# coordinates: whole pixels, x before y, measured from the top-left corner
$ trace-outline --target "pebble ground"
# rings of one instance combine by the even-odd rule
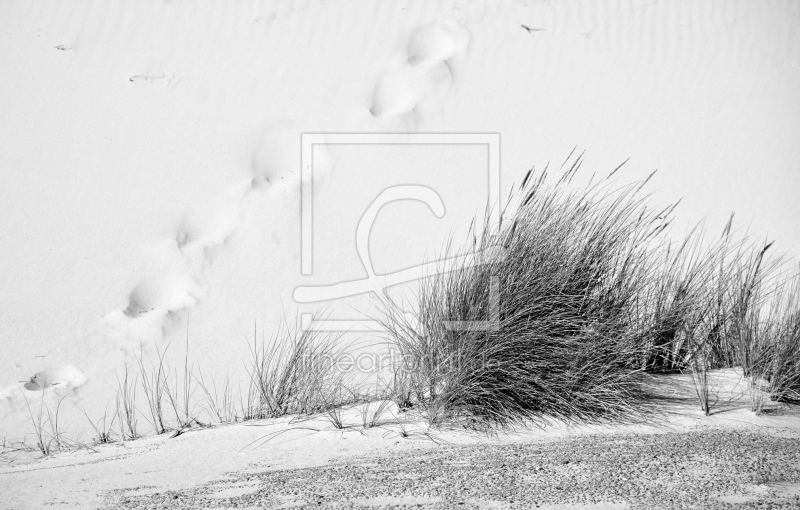
[[[598,435],[516,444],[476,444],[464,446],[444,445],[430,449],[382,453],[366,457],[348,458],[322,467],[240,474],[185,490],[134,496],[128,491],[117,491],[107,494],[107,509],[336,508],[428,508],[432,509],[499,508],[552,508],[571,503],[567,508],[704,509],[731,508],[800,509],[800,439],[729,430],[708,430],[695,432],[646,435]],[[238,490],[241,494],[224,496]]]

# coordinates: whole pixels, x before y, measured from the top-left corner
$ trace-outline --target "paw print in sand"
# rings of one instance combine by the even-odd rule
[[[62,388],[75,388],[80,386],[85,383],[87,378],[82,372],[72,365],[63,365],[50,368],[38,372],[31,377],[29,381],[24,384],[25,389],[32,391],[42,391],[51,387]]]
[[[465,54],[469,43],[469,34],[463,26],[452,22],[439,22],[419,29],[412,34],[406,46],[405,57],[402,61],[397,63],[379,79],[374,91],[369,111],[375,118],[384,118],[418,113],[418,109],[423,103],[446,92],[452,84],[454,67]]]

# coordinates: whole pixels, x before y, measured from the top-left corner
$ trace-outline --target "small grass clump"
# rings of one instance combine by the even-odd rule
[[[141,378],[141,386],[148,405],[149,420],[154,429],[156,434],[161,434],[166,433],[169,429],[165,415],[165,407],[164,403],[165,397],[168,392],[168,370],[165,361],[166,350],[169,346],[166,347],[163,352],[156,347],[158,364],[152,363],[149,370],[144,361],[144,349],[140,344],[140,354],[137,358],[138,367]]]
[[[79,442],[67,438],[59,424],[59,415],[62,403],[68,394],[60,396],[54,395],[57,399],[54,412],[46,402],[46,396],[43,392],[39,398],[38,410],[35,414],[32,409],[27,397],[23,395],[35,434],[36,443],[34,448],[46,457],[61,451],[73,449],[81,446]],[[23,448],[26,442],[23,440]]]
[[[285,325],[267,341],[262,335],[260,344],[254,336],[248,368],[250,385],[243,408],[244,420],[276,418],[290,414],[310,415],[328,411],[335,406],[342,405],[341,398],[345,374],[337,370],[335,364],[347,347],[338,343],[339,337],[312,329],[302,329]]]
[[[751,409],[759,415],[768,400],[783,402],[800,402],[800,271],[791,278],[780,280],[767,292],[766,305],[760,314],[753,311],[744,316],[736,329],[738,336],[736,345],[739,349],[737,353],[743,367],[750,377],[751,385]]]
[[[117,414],[120,418],[119,423],[119,436],[124,440],[136,440],[140,435],[138,424],[136,401],[136,386],[138,374],[131,375],[126,364],[123,378],[117,377],[117,392],[116,409]]]

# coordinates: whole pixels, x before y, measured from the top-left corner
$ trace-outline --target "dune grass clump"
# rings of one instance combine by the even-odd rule
[[[774,336],[773,347],[770,358],[771,364],[767,364],[765,371],[772,385],[772,396],[779,401],[800,402],[800,271],[795,274],[787,285],[788,289],[786,294],[782,294],[775,307],[777,317]]]
[[[780,402],[800,402],[800,271],[788,279],[777,280],[771,288],[766,289],[766,306],[758,313],[752,310],[740,319],[736,329],[736,352],[745,373],[751,378],[751,409],[759,415],[768,399]]]
[[[631,366],[631,360],[643,359],[641,333],[631,321],[632,313],[652,274],[649,253],[654,241],[667,225],[670,208],[658,211],[647,208],[640,193],[643,182],[613,190],[608,179],[573,192],[567,186],[580,165],[580,157],[554,185],[546,184],[547,170],[532,180],[529,172],[516,195],[518,203],[510,215],[507,207],[499,229],[493,233],[487,224],[469,248],[476,256],[424,280],[419,291],[418,324],[409,323],[397,310],[389,310],[384,321],[405,360],[405,368],[418,399],[428,408],[432,421],[465,415],[501,425],[527,420],[554,418],[592,422],[641,419],[652,409],[652,399],[641,382],[642,367]]]
[[[760,310],[763,304],[760,291],[777,267],[776,262],[766,262],[765,257],[772,244],[754,244],[746,238],[735,238],[732,234],[732,216],[720,237],[707,239],[702,223],[685,235],[683,241],[675,243],[665,239],[653,253],[653,276],[636,301],[632,322],[639,326],[643,368],[647,371],[661,373],[689,373],[701,408],[706,414],[710,413],[714,398],[709,392],[709,370],[737,366],[745,366],[745,374],[749,375],[747,350],[751,342],[742,336],[742,321]]]
[[[736,237],[732,231],[732,215],[720,238],[706,241],[699,227],[688,234],[675,252],[666,244],[664,263],[657,265],[652,285],[639,300],[638,321],[644,325],[642,340],[646,354],[645,369],[654,372],[683,372],[690,373],[702,410],[710,415],[713,396],[709,394],[708,370],[739,367],[751,383],[754,411],[760,412],[765,396],[773,400],[788,399],[796,377],[794,368],[800,361],[800,340],[796,332],[796,318],[800,308],[797,296],[797,273],[787,278],[780,258],[770,257],[773,242],[754,242],[748,237]]]

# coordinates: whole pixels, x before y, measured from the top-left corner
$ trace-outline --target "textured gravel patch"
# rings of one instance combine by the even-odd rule
[[[183,491],[131,496],[129,490],[109,493],[106,508],[158,509],[169,508],[514,508],[757,508],[800,508],[800,439],[737,431],[711,431],[641,435],[588,436],[518,444],[482,444],[463,446],[442,446],[428,450],[390,452],[339,461],[323,467],[241,474]]]

